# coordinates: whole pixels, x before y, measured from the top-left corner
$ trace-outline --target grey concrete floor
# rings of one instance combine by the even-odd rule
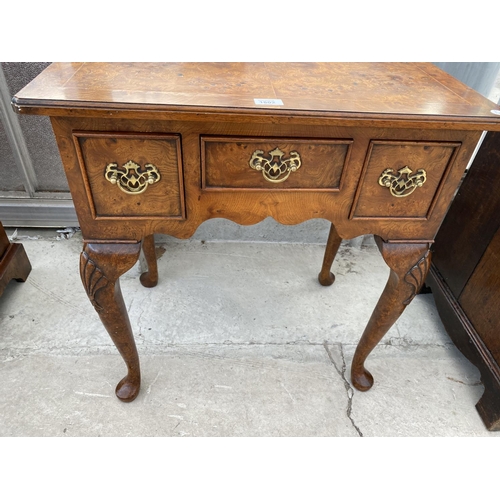
[[[166,237],[157,240],[160,280],[157,287],[149,290],[139,285],[140,262],[120,280],[140,354],[143,378],[141,394],[129,405],[114,397],[114,386],[125,375],[125,366],[83,291],[78,270],[82,242],[80,232],[66,240],[53,230],[18,230],[16,241],[23,244],[34,268],[26,283],[11,282],[0,300],[0,436],[465,436],[499,437],[486,430],[474,407],[483,391],[478,372],[452,344],[441,323],[431,294],[417,296],[366,362],[376,380],[373,389],[364,394],[350,388],[348,372],[355,347],[388,277],[388,270],[371,238],[361,247],[344,242],[332,269],[338,278],[332,287],[324,288],[315,280],[323,258],[324,244],[181,241]]]

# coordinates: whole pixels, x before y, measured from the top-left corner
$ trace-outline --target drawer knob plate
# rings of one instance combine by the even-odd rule
[[[254,151],[249,161],[249,164],[251,168],[258,171],[262,171],[264,178],[268,181],[274,183],[284,182],[288,178],[291,173],[299,169],[301,165],[301,159],[299,153],[295,151],[290,152],[290,158],[284,160],[285,153],[278,148],[268,153],[268,157],[264,156],[264,151],[260,150]]]
[[[150,163],[146,164],[143,168],[138,164],[130,160],[119,168],[118,163],[110,163],[106,166],[105,177],[111,184],[115,184],[125,193],[134,195],[143,193],[150,184],[154,184],[160,180],[160,174],[156,166]]]
[[[405,197],[414,192],[417,187],[422,187],[426,180],[426,171],[423,169],[418,169],[415,173],[407,166],[405,166],[398,170],[397,176],[392,169],[387,169],[383,171],[378,181],[380,185],[389,189],[391,194],[396,197]]]

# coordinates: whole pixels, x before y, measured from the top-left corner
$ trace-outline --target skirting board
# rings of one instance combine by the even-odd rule
[[[0,200],[0,220],[5,227],[41,227],[54,228],[75,227],[79,226],[74,205],[72,200],[42,199],[14,199],[4,198]]]

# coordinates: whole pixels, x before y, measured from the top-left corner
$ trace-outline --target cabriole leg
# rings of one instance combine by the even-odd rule
[[[333,224],[331,224],[330,230],[325,251],[324,258],[321,270],[318,276],[319,283],[324,286],[329,286],[333,284],[335,280],[335,277],[331,270],[332,265],[340,245],[342,241],[342,239],[338,234]]]
[[[132,401],[137,397],[140,387],[140,369],[138,355],[129,319],[120,288],[119,277],[133,267],[139,256],[141,243],[119,244],[97,243],[85,243],[80,260],[80,270],[82,281],[91,302],[98,313],[102,322],[125,362],[128,370],[127,374],[118,384],[116,388],[116,394],[119,399],[126,402]]]
[[[373,377],[364,367],[364,362],[369,354],[392,326],[415,296],[424,282],[430,265],[429,243],[386,243],[380,237],[375,237],[378,246],[386,263],[390,268],[390,274],[389,279],[356,349],[351,368],[351,378],[353,386],[360,391],[367,391],[373,386]]]
[[[153,287],[157,285],[158,281],[158,271],[156,254],[155,250],[154,235],[148,235],[143,239],[142,243],[142,247],[145,259],[149,270],[141,274],[140,278],[141,284],[145,287]]]

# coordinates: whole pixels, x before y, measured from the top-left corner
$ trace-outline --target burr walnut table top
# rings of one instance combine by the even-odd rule
[[[268,114],[270,109],[274,115],[312,115],[355,119],[360,117],[376,120],[388,120],[423,121],[432,123],[445,122],[447,128],[463,127],[465,123],[467,129],[500,129],[500,117],[491,112],[500,108],[430,63],[54,63],[13,98],[19,112],[58,115],[69,109],[185,111],[233,111],[239,114]],[[256,104],[255,99],[281,99],[282,105]]]

